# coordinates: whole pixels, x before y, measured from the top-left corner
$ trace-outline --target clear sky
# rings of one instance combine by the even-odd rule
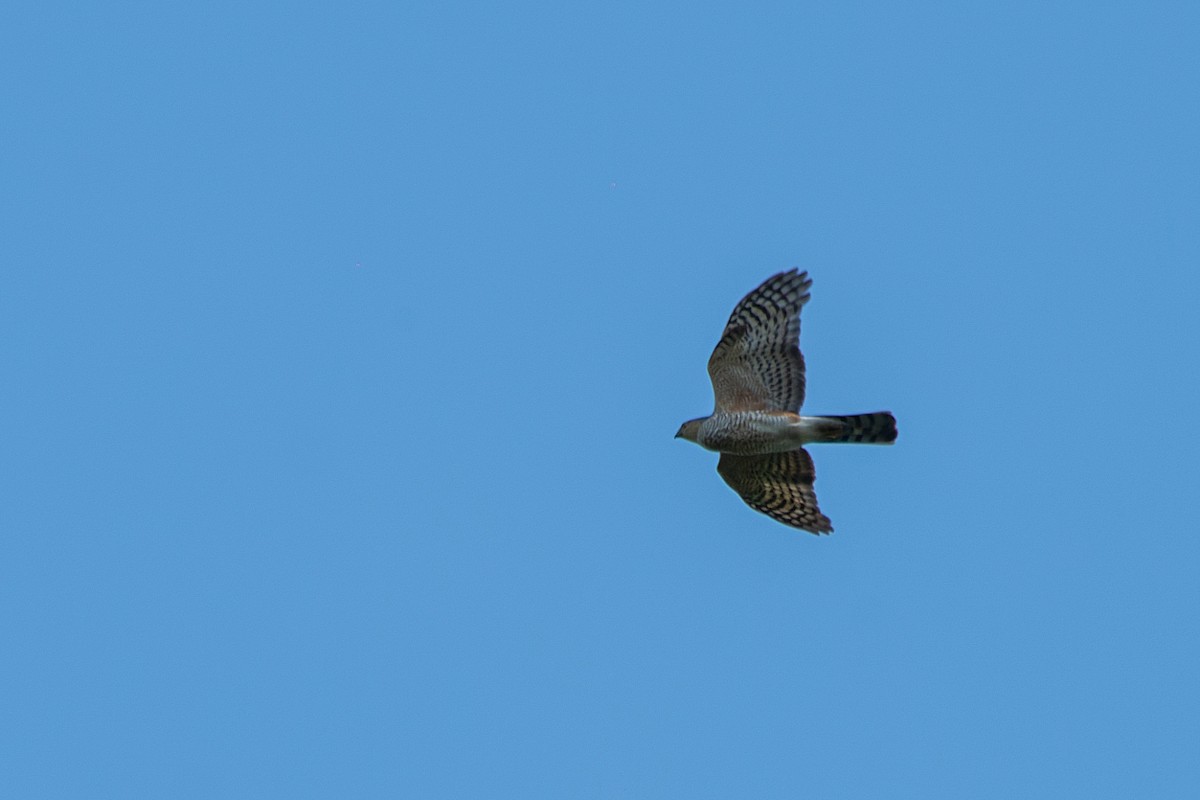
[[[0,265],[0,486],[0,786],[13,798],[908,798],[1191,797],[1200,781],[1200,525],[1197,521],[1200,369],[1200,11],[1194,3],[15,3],[0,24]],[[680,422],[712,409],[705,362],[735,301],[771,274],[795,265],[815,280],[803,317],[809,413],[894,410],[901,430],[896,447],[814,446],[818,495],[837,532],[818,539],[749,510],[715,473],[716,456],[672,437]]]

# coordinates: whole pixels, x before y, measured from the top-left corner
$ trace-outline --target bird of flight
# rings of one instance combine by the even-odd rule
[[[812,459],[803,446],[812,443],[849,443],[892,444],[897,438],[896,420],[889,411],[843,416],[800,416],[805,390],[805,363],[799,348],[800,310],[810,299],[811,278],[795,269],[771,277],[737,303],[707,365],[715,396],[713,415],[684,422],[675,436],[720,453],[717,469],[722,478],[752,508],[790,526],[817,534],[833,532],[831,522],[819,509],[813,487],[815,472]]]

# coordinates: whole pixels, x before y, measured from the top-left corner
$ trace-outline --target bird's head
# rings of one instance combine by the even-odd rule
[[[683,424],[675,435],[675,438],[682,438],[686,440],[698,443],[699,427],[708,418],[698,418],[687,421]]]

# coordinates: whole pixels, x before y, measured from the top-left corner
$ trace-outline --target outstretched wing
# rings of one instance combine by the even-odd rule
[[[773,276],[741,300],[733,310],[723,334],[707,365],[714,390],[716,412],[766,409],[798,412],[803,402],[805,389],[804,361],[798,346],[801,307],[809,300],[811,282],[806,273],[794,269]]]
[[[750,507],[788,525],[817,534],[833,532],[831,522],[819,509],[814,490],[815,470],[810,456],[803,448],[792,451],[751,456],[722,454],[717,467],[719,473],[728,485],[735,490]]]

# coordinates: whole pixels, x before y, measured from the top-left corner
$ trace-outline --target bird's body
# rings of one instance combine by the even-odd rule
[[[755,455],[792,450],[813,440],[815,432],[809,420],[789,411],[757,410],[714,414],[706,418],[698,425],[696,443],[709,450],[740,455]]]
[[[687,421],[675,435],[722,454],[718,467],[719,474],[752,507],[781,522],[815,533],[832,532],[830,521],[819,510],[812,486],[816,474],[804,445],[819,442],[893,444],[897,435],[894,416],[887,411],[845,416],[800,416],[805,390],[805,363],[799,349],[800,310],[810,297],[808,274],[794,269],[771,277],[737,304],[707,365],[714,389],[715,407],[712,415]]]
[[[693,441],[708,450],[737,455],[758,455],[792,450],[808,444],[842,442],[891,443],[895,437],[894,420],[888,412],[848,416],[804,416],[788,411],[757,410],[753,411],[718,413],[693,421],[699,423],[692,429],[686,422],[678,437]]]

